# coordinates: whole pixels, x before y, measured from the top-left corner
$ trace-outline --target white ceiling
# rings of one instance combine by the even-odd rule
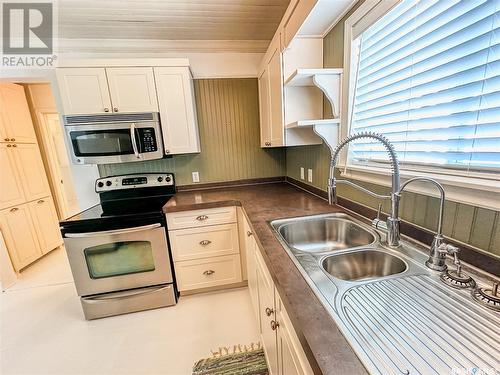
[[[59,39],[88,39],[95,40],[118,39],[162,40],[270,40],[274,33],[290,0],[129,0],[58,0]]]

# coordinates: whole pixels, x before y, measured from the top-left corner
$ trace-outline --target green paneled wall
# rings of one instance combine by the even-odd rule
[[[264,177],[285,176],[285,150],[280,148],[276,149],[261,149],[260,144],[259,111],[258,104],[258,85],[256,77],[247,79],[203,79],[194,81],[195,92],[201,147],[202,152],[198,154],[175,155],[170,158],[135,163],[113,164],[99,166],[101,176],[126,173],[166,171],[175,173],[177,185],[183,185],[192,184],[191,173],[197,170],[200,174],[200,183],[207,183]]]
[[[474,246],[485,251],[500,256],[500,212],[453,202],[446,202],[443,230],[445,235]],[[313,186],[325,190],[329,169],[330,152],[324,144],[316,146],[291,147],[286,149],[286,167],[287,175],[300,181],[300,167],[313,168]],[[438,199],[419,194],[405,192],[402,197],[400,214],[403,219],[431,230],[436,229],[439,204]],[[324,67],[331,68],[343,67],[343,38],[344,22],[348,15],[336,25],[323,40]],[[347,186],[338,186],[339,195],[349,199],[374,208],[378,206],[378,200]],[[381,193],[388,193],[389,189],[385,187],[368,183],[361,183],[361,185]],[[385,203],[384,208],[385,213],[390,211],[389,204]],[[328,116],[330,108],[326,108],[325,116]]]

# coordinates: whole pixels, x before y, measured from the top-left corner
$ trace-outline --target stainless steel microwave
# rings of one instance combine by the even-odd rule
[[[127,114],[87,115],[78,115],[64,116],[65,131],[71,150],[72,161],[76,164],[105,164],[157,159],[163,158],[163,147],[161,131],[158,113],[131,113]]]

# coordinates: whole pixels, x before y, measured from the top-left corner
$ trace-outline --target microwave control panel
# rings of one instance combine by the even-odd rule
[[[141,145],[140,150],[141,153],[152,152],[154,152],[158,150],[155,132],[154,128],[139,128],[135,130],[138,132],[138,133]]]

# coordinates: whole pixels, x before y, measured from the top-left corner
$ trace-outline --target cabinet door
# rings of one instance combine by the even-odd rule
[[[270,123],[270,142],[272,147],[283,146],[284,144],[284,132],[283,109],[283,91],[282,68],[282,55],[279,49],[279,43],[277,43],[272,53],[268,63],[269,79],[269,93]]]
[[[42,255],[37,238],[36,232],[32,221],[28,206],[25,204],[0,211],[0,229],[4,237],[11,260],[16,271],[17,271],[31,263],[37,259]]]
[[[278,361],[277,342],[276,331],[272,328],[272,324],[276,321],[275,306],[274,285],[267,272],[265,265],[261,264],[263,262],[258,255],[256,259],[257,282],[258,286],[259,302],[259,314],[261,325],[261,340],[263,344],[269,370],[271,375],[278,375]]]
[[[3,139],[9,138],[10,142],[36,143],[36,137],[33,124],[28,105],[24,89],[22,86],[15,84],[0,84],[0,92],[2,99],[2,104],[4,105],[3,116],[0,113],[0,117],[3,117],[5,135]]]
[[[111,111],[111,103],[106,76],[105,68],[58,68],[56,72],[65,115],[74,114],[91,114],[106,113]]]
[[[44,254],[54,249],[62,244],[62,239],[59,227],[59,223],[53,200],[49,197],[46,197],[29,203],[29,208],[42,253]]]
[[[271,142],[270,123],[269,83],[269,72],[267,66],[258,78],[259,94],[260,122],[261,147],[269,147]]]
[[[254,313],[258,321],[259,331],[261,330],[261,325],[259,311],[259,306],[258,285],[256,263],[256,257],[257,245],[253,236],[250,236],[246,242],[246,248],[247,272],[248,286],[253,308],[254,308]]]
[[[23,188],[26,201],[30,201],[44,197],[50,196],[50,190],[44,166],[41,157],[39,149],[37,144],[12,144],[12,150],[14,155],[17,168]]]
[[[157,87],[157,91],[164,144],[166,154],[174,154],[195,153],[200,152],[198,129],[195,106],[194,91],[193,84],[189,68],[185,67],[163,67],[159,68],[154,68],[154,74]]]
[[[106,68],[106,72],[112,104],[113,112],[158,112],[158,103],[153,72],[153,68],[149,67],[126,67],[122,68]]]
[[[22,187],[21,179],[16,167],[14,149],[11,144],[0,143],[0,169],[2,176],[2,180],[0,184],[0,209],[13,206],[23,203],[25,200]]]
[[[294,330],[288,315],[278,295],[276,303],[279,326],[277,330],[278,364],[280,375],[312,375],[313,372],[304,353],[299,340]]]

